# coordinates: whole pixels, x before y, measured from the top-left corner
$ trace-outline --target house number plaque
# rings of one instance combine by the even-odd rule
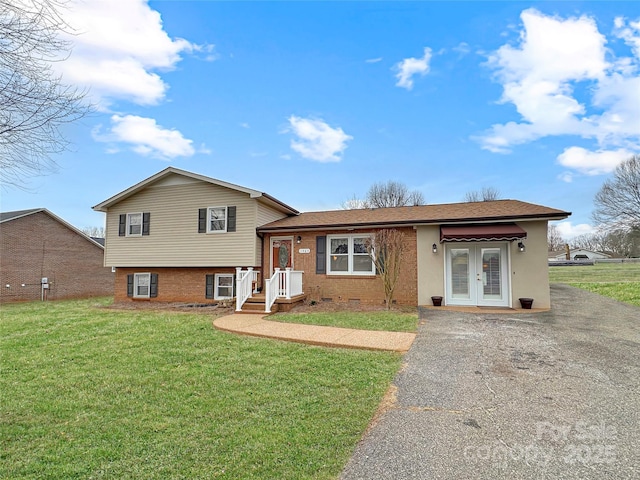
[[[300,248],[299,251],[300,254],[306,254],[310,253],[311,250],[308,248]]]

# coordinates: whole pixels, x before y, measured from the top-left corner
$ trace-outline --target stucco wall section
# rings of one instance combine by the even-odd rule
[[[440,242],[440,230],[439,226],[423,226],[417,228],[417,265],[418,293],[418,305],[431,305],[431,296],[445,296],[444,270],[445,252],[443,245]],[[437,253],[433,254],[432,245],[435,243],[437,247]]]
[[[530,222],[518,222],[518,225],[527,231],[527,239],[523,241],[526,247],[525,252],[518,252],[517,242],[512,242],[510,247],[511,251],[512,308],[520,308],[519,297],[528,297],[534,299],[533,308],[550,308],[550,297],[548,271],[547,221],[532,221]]]
[[[524,242],[526,246],[526,252],[519,252],[516,242],[508,242],[510,260],[511,308],[520,308],[519,297],[525,297],[534,298],[534,308],[550,308],[550,300],[547,257],[547,221],[528,221],[516,223],[527,232],[527,238]],[[445,250],[444,245],[440,243],[440,231],[439,226],[425,226],[417,228],[418,295],[418,305],[432,305],[431,297],[436,295],[445,297]],[[435,242],[438,251],[435,255],[432,251],[432,246]]]

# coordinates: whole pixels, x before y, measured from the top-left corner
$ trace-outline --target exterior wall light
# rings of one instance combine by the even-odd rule
[[[518,244],[518,248],[520,252],[524,252],[525,250],[525,246],[523,242],[519,242]]]
[[[432,251],[434,254],[437,253],[437,247],[436,243],[433,243],[432,247]]]
[[[296,240],[297,244],[300,244],[302,239],[303,238],[299,235],[298,235]]]

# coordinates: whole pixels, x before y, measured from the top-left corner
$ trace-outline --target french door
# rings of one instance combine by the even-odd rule
[[[446,249],[446,302],[448,305],[509,306],[509,293],[510,293],[508,269],[507,244],[500,244],[487,243],[483,244],[447,244]]]

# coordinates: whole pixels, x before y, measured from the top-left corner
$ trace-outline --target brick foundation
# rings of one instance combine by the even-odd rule
[[[138,302],[143,301],[193,303],[218,303],[217,300],[206,298],[206,275],[220,273],[235,273],[235,267],[227,267],[209,268],[205,267],[187,268],[182,268],[118,267],[116,271],[115,290],[114,301],[119,302]],[[127,275],[137,273],[158,273],[158,297],[147,299],[134,299],[127,296]]]

